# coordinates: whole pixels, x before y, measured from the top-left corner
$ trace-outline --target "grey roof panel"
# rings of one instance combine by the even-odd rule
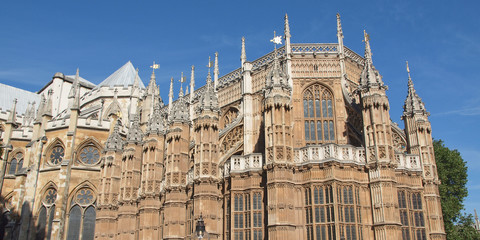
[[[38,107],[40,100],[40,95],[36,93],[17,88],[15,87],[0,83],[0,109],[3,111],[10,111],[13,104],[13,101],[16,97],[18,101],[16,107],[17,114],[24,114],[28,106],[28,102],[34,102],[35,100],[36,105],[34,106]]]
[[[128,62],[112,74],[102,82],[98,85],[98,87],[105,86],[113,87],[114,86],[122,86],[126,87],[130,85],[133,85],[135,80],[136,75],[136,71],[133,65],[129,60]],[[143,82],[139,77],[139,87],[142,88],[146,88]]]

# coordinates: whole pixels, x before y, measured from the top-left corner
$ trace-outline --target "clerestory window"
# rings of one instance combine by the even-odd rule
[[[319,144],[329,142],[333,142],[335,138],[333,95],[327,88],[319,84],[315,84],[307,88],[304,92],[303,97],[304,119],[304,129],[305,139],[307,144]]]

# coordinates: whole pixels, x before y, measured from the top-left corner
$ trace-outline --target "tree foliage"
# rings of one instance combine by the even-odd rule
[[[464,208],[463,202],[468,193],[466,186],[467,182],[467,168],[466,163],[462,158],[460,154],[457,150],[451,150],[445,146],[442,140],[435,140],[433,143],[438,174],[441,184],[439,187],[445,230],[447,234],[447,239],[480,239],[480,236],[473,227],[473,216],[460,213]]]

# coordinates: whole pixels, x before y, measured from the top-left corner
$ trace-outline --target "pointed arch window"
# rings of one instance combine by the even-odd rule
[[[48,163],[54,166],[59,164],[62,162],[64,155],[64,150],[63,146],[59,145],[55,145],[57,146],[53,147],[51,151],[50,151]]]
[[[42,205],[39,212],[38,217],[36,237],[35,239],[47,239],[47,240],[51,239],[51,236],[55,211],[55,203],[57,196],[57,190],[54,188],[49,188],[45,193],[42,200]]]
[[[80,162],[86,165],[95,165],[100,159],[100,151],[96,146],[92,144],[88,144],[82,148],[81,149],[78,155],[78,158]]]
[[[89,188],[83,188],[78,190],[72,200],[71,207],[69,212],[68,223],[67,240],[94,240],[95,225],[96,211],[95,206],[96,198],[93,190]]]
[[[307,144],[317,144],[329,142],[333,142],[335,139],[334,108],[333,103],[333,93],[325,87],[319,84],[315,84],[305,89],[303,96],[304,120],[304,133]]]
[[[8,169],[8,175],[15,175],[23,166],[23,153],[19,152],[18,154],[17,152],[11,160]]]

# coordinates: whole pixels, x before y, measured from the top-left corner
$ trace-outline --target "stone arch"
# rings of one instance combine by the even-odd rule
[[[222,115],[220,118],[219,127],[221,129],[225,128],[228,124],[232,123],[239,115],[240,113],[239,109],[233,106],[230,106]]]
[[[67,239],[73,238],[84,239],[88,235],[88,239],[93,239],[93,237],[95,226],[96,209],[97,195],[98,192],[96,188],[90,181],[87,180],[77,185],[69,194],[68,203],[66,213],[67,213],[65,229],[67,235]]]
[[[10,154],[9,152],[8,160],[5,171],[6,175],[14,175],[19,172],[20,169],[23,168],[24,158],[25,157],[24,150],[21,148],[15,148]]]
[[[50,239],[53,227],[53,221],[55,213],[56,202],[58,195],[58,187],[53,181],[49,181],[43,186],[38,195],[40,199],[36,201],[34,210],[33,214],[36,222],[36,230],[35,234],[37,239],[44,239],[42,238]]]
[[[41,165],[45,167],[45,166],[49,167],[56,166],[60,165],[61,162],[53,163],[61,159],[56,159],[61,155],[62,155],[61,160],[63,161],[65,146],[63,142],[60,138],[56,137],[49,143],[45,149],[42,160]],[[63,155],[60,153],[59,148],[63,149]],[[52,157],[57,160],[53,161]]]
[[[76,165],[97,166],[101,164],[102,152],[104,148],[100,142],[99,140],[94,137],[88,137],[88,138],[84,140],[79,144],[76,147],[74,153],[74,160],[75,158],[74,164]],[[82,157],[86,156],[82,155],[82,151],[85,151],[89,156],[89,157],[93,156],[94,160],[91,164],[86,162],[82,161]]]
[[[336,117],[335,110],[336,106],[335,96],[333,90],[328,86],[319,82],[314,82],[304,87],[302,91],[303,113],[303,117],[304,123],[302,124],[304,128],[303,134],[303,138],[306,144],[319,144],[331,142],[335,142],[336,138]]]

